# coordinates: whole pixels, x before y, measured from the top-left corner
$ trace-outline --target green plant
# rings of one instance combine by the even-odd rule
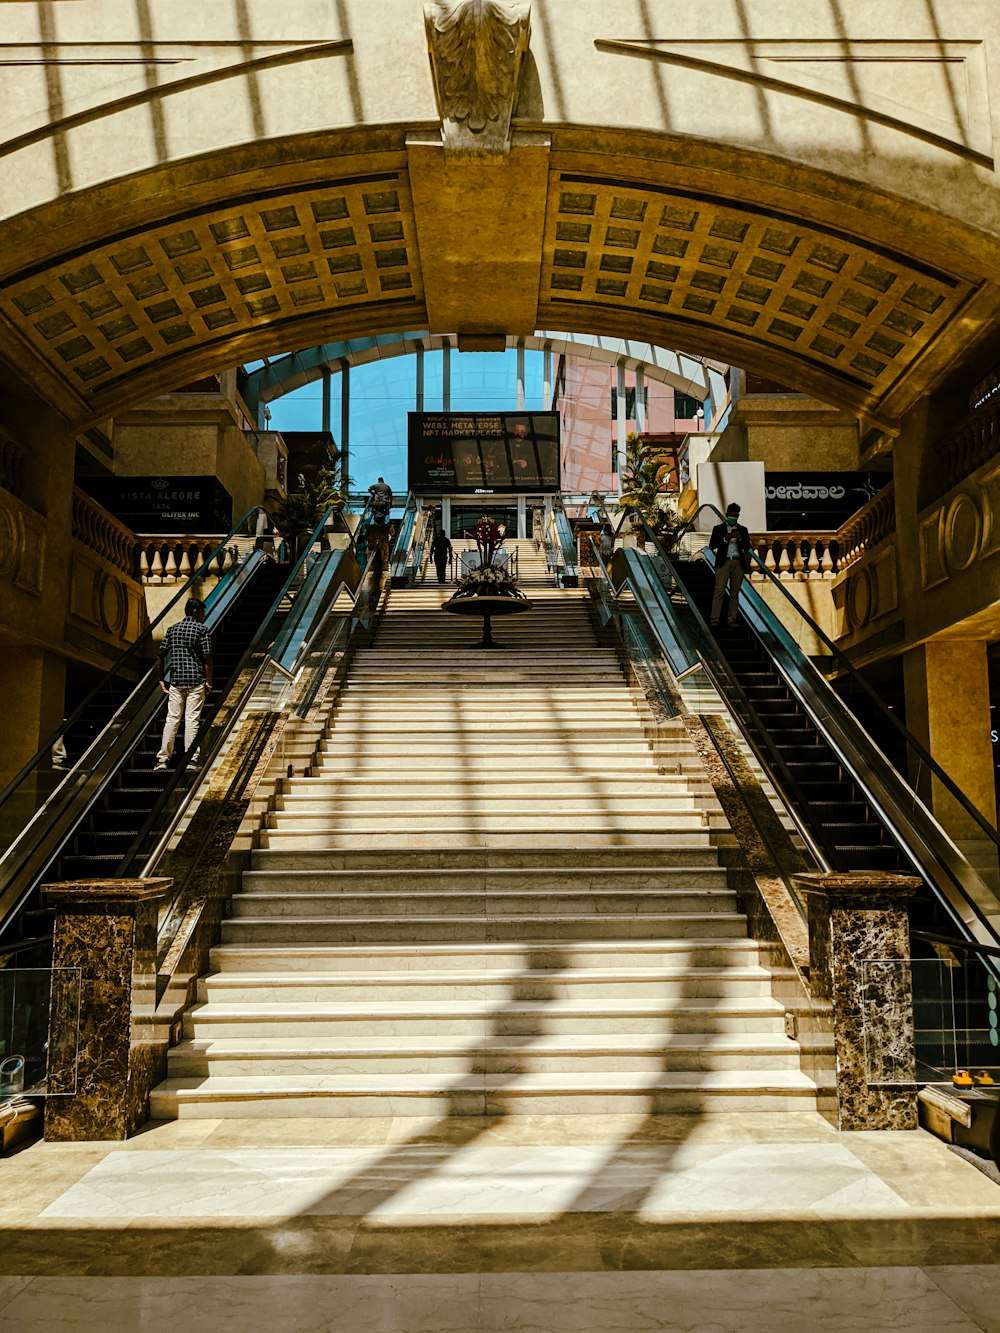
[[[632,432],[626,439],[626,462],[620,506],[624,509],[633,510],[641,516],[669,554],[676,550],[682,537],[693,527],[693,520],[682,520],[661,492],[673,466],[671,461],[665,460],[657,449]]]
[[[310,533],[315,530],[323,514],[331,505],[342,508],[346,500],[346,493],[338,484],[334,471],[327,469],[319,469],[308,478],[304,489],[289,493],[279,506],[274,516],[275,525],[285,539],[295,539]]]

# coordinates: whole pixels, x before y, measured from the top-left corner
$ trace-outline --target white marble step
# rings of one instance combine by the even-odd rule
[[[632,893],[653,890],[728,891],[727,870],[716,865],[619,868],[610,873],[599,868],[582,867],[544,868],[473,868],[339,869],[317,864],[303,869],[271,867],[266,862],[263,869],[244,871],[241,898],[261,891],[302,893],[311,891],[389,893],[459,892],[479,896],[487,887],[491,893],[517,891],[537,894],[568,891],[576,893]]]
[[[684,866],[716,870],[718,863],[715,853],[701,845],[694,847],[671,840],[667,843],[639,848],[604,845],[581,852],[577,848],[441,849],[415,850],[407,845],[377,850],[361,847],[332,855],[314,850],[287,848],[280,850],[258,849],[251,856],[252,869],[325,870],[345,870],[364,871],[378,869],[407,873],[413,870],[449,869],[477,872],[508,870],[527,871],[533,876],[564,870],[615,873],[619,870],[639,870],[653,873],[673,867]]]
[[[520,942],[527,948],[535,938],[566,941],[618,939],[657,940],[691,937],[737,938],[746,933],[745,916],[722,911],[684,914],[676,911],[663,914],[562,913],[546,915],[540,912],[489,918],[484,914],[411,914],[402,919],[369,915],[300,915],[296,917],[235,915],[222,923],[222,942],[249,945],[308,945],[387,942],[393,943],[440,942]]]
[[[363,1008],[350,1002],[195,1003],[184,1015],[184,1037],[194,1040],[253,1035],[260,1038],[289,1036],[364,1039],[382,1042],[400,1036],[462,1035],[471,1043],[501,1036],[586,1035],[586,1039],[604,1034],[645,1034],[784,1033],[784,1009],[770,996],[748,997],[723,995],[703,998],[595,999],[506,1000],[501,1007],[474,998],[431,1001],[409,996],[393,1001],[367,1000]]]
[[[442,827],[479,825],[485,820],[489,825],[523,816],[525,829],[531,829],[532,821],[552,818],[539,812],[539,801],[555,801],[555,797],[544,791],[535,796],[494,791],[463,796],[401,790],[376,801],[349,788],[334,800],[320,797],[290,796],[282,799],[277,809],[268,818],[269,827],[283,827],[290,818],[304,831],[337,826],[341,823],[371,821],[382,830],[399,826],[399,821],[414,819],[421,825],[431,816],[440,817]],[[658,821],[660,817],[686,815],[690,821],[709,810],[722,810],[713,797],[700,799],[692,793],[666,791],[654,796],[632,796],[581,789],[558,800],[560,818],[596,827],[618,825],[622,820],[643,819]]]
[[[269,891],[257,885],[233,897],[232,920],[248,917],[313,918],[368,915],[373,919],[404,919],[413,916],[459,916],[467,919],[538,915],[547,918],[562,916],[652,914],[735,913],[736,894],[728,890],[609,890],[557,891],[546,889],[509,892],[493,889],[473,893],[467,887],[457,891],[433,891],[426,888],[392,893],[384,889],[367,892],[344,890],[329,893],[321,883],[305,892]]]
[[[738,1110],[747,1113],[813,1109],[817,1087],[797,1070],[776,1070],[571,1074],[495,1074],[459,1076],[444,1085],[434,1075],[305,1075],[277,1077],[167,1079],[151,1096],[151,1115],[162,1118],[304,1116],[308,1117],[462,1115],[688,1113]]]
[[[301,1074],[432,1074],[443,1080],[464,1075],[533,1072],[564,1072],[588,1075],[633,1072],[648,1073],[705,1070],[798,1070],[801,1047],[782,1034],[715,1033],[710,1035],[658,1034],[602,1034],[584,1043],[580,1038],[536,1037],[528,1044],[496,1038],[471,1048],[463,1035],[437,1035],[433,1041],[418,1038],[390,1040],[375,1046],[367,1039],[354,1043],[332,1044],[313,1037],[187,1039],[169,1052],[168,1073],[170,1078],[281,1076]]]
[[[675,828],[637,831],[618,827],[613,832],[569,830],[551,827],[533,831],[501,829],[467,828],[449,831],[414,828],[406,829],[404,838],[399,831],[375,831],[369,826],[355,826],[318,833],[297,833],[293,830],[266,830],[258,836],[260,847],[305,850],[351,851],[363,846],[372,849],[394,849],[403,841],[412,849],[523,849],[535,846],[547,850],[562,848],[577,851],[588,848],[601,849],[612,843],[617,846],[639,849],[659,847],[667,835],[681,847],[716,847],[722,837],[727,845],[732,841],[724,833],[722,825],[716,830],[701,824],[697,828],[682,824]]]
[[[454,798],[472,801],[518,798],[524,790],[523,780],[502,775],[486,779],[464,775],[459,771],[444,775],[436,773],[415,775],[398,769],[392,771],[348,773],[339,778],[320,776],[286,779],[285,790],[276,797],[277,808],[282,809],[304,802],[315,804],[334,802],[339,807],[342,799],[349,796],[357,800],[385,802],[411,798],[415,781],[425,797],[432,799]],[[591,774],[572,774],[546,780],[540,793],[549,801],[590,796],[608,796],[618,800],[629,798],[663,798],[673,800],[688,796],[715,806],[715,791],[706,777],[682,774],[671,774],[637,780],[620,775],[607,776],[595,771]]]
[[[269,819],[265,834],[271,846],[275,837],[298,836],[307,847],[309,838],[326,835],[345,839],[349,832],[363,844],[369,832],[381,834],[438,834],[519,832],[524,835],[590,834],[606,841],[631,833],[660,840],[668,833],[688,831],[694,827],[727,827],[723,816],[706,810],[693,813],[681,810],[674,813],[661,809],[612,811],[581,807],[580,811],[566,810],[560,806],[554,812],[545,810],[541,801],[529,812],[513,811],[506,813],[501,809],[431,811],[426,808],[400,813],[380,809],[345,812],[342,820],[332,813],[314,817],[298,815],[293,819],[279,813]]]
[[[385,1001],[464,1001],[479,999],[501,1004],[512,998],[545,1002],[557,999],[637,999],[658,1000],[771,995],[772,973],[754,965],[741,967],[678,969],[629,967],[618,970],[590,968],[452,971],[442,975],[416,971],[336,974],[226,973],[212,974],[200,980],[198,998],[203,1002],[227,1005],[267,1003],[271,1004]]]
[[[739,938],[559,942],[534,939],[522,946],[467,942],[452,944],[397,944],[325,946],[262,946],[216,945],[211,952],[212,973],[234,972],[243,975],[280,971],[285,977],[305,973],[318,977],[358,971],[367,975],[432,969],[437,975],[453,971],[517,969],[529,966],[562,970],[575,967],[621,969],[633,966],[646,968],[743,967],[758,965],[758,946],[744,936]]]

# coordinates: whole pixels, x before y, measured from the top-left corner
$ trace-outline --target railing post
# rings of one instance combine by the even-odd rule
[[[814,998],[831,1002],[836,1056],[838,1127],[843,1130],[895,1130],[917,1128],[915,1044],[908,915],[908,901],[921,883],[917,877],[875,872],[806,873],[793,876],[797,886],[807,895],[810,955],[810,988]]]
[[[174,882],[168,878],[66,881],[44,886],[45,899],[56,908],[52,967],[80,970],[79,1032],[75,1094],[50,1097],[46,1103],[45,1139],[60,1141],[122,1140],[135,1133],[147,1117],[150,1088],[164,1076],[165,1049],[154,1041],[153,1021],[156,1001],[157,904]],[[60,1006],[54,1002],[50,1019],[50,1051],[71,1047],[59,1030]]]

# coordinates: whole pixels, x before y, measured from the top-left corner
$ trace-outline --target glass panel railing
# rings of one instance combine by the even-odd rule
[[[353,537],[345,532],[346,547],[330,551],[330,522],[343,527],[338,506],[330,506],[301,546],[301,551],[230,678],[228,691],[202,725],[192,748],[201,757],[195,767],[180,767],[172,771],[114,873],[120,875],[137,874],[163,836],[163,828],[170,827],[187,804],[189,790],[213,764],[223,748],[245,696],[262,678],[289,676],[307,646],[312,627],[323,622],[341,589],[354,590],[360,577],[354,553]],[[283,661],[276,661],[272,649],[280,643]]]
[[[642,666],[646,682],[658,688],[660,706],[668,716],[676,714],[680,700],[689,711],[698,713],[720,760],[730,773],[735,791],[746,789],[740,773],[732,771],[732,743],[759,790],[768,815],[757,819],[757,827],[803,921],[807,917],[806,905],[794,882],[794,875],[805,869],[829,869],[829,861],[797,814],[794,780],[773,748],[766,728],[721,657],[713,652],[711,637],[695,606],[688,604],[665,558],[658,551],[617,550],[608,569],[593,541],[589,560],[599,576],[594,581],[598,603],[618,617],[623,643],[631,658]],[[669,589],[656,581],[664,572],[668,577]]]
[[[173,878],[171,894],[160,910],[158,960],[160,994],[207,913],[221,918],[221,900],[210,901],[197,873],[227,820],[227,838],[234,836],[233,812],[242,815],[265,773],[280,774],[300,769],[311,760],[303,757],[301,736],[294,724],[327,698],[344,671],[354,632],[369,628],[382,585],[381,556],[376,550],[359,580],[354,598],[347,596],[319,616],[304,639],[294,675],[287,672],[268,653],[258,652],[254,670],[244,673],[240,689],[224,702],[214,735],[201,743],[206,759],[193,783],[180,796],[141,865],[137,863],[136,873]]]
[[[577,551],[572,529],[561,498],[556,496],[550,518],[552,533],[552,544],[558,565],[558,577],[563,586],[576,586],[579,574]]]
[[[81,973],[75,968],[29,968],[0,966],[0,1103],[10,1098],[73,1094],[77,1083]]]
[[[865,1040],[866,1079],[871,1085],[936,1084],[949,1088],[982,1088],[995,1097],[1000,1089],[1000,958],[977,954],[956,940],[953,947],[942,949],[941,956],[863,960],[861,967],[861,1015],[865,1033],[886,1032],[885,996],[912,994],[915,1061],[903,1042],[895,1052],[885,1040]]]

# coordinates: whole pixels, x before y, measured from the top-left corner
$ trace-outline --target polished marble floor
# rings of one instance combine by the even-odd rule
[[[125,1144],[36,1144],[0,1164],[0,1329],[41,1331],[96,1327],[122,1331],[333,1330],[338,1333],[489,1333],[493,1330],[596,1333],[606,1330],[1000,1330],[1000,1188],[924,1132],[837,1134],[821,1116],[514,1117],[506,1120],[199,1120],[153,1125]]]

